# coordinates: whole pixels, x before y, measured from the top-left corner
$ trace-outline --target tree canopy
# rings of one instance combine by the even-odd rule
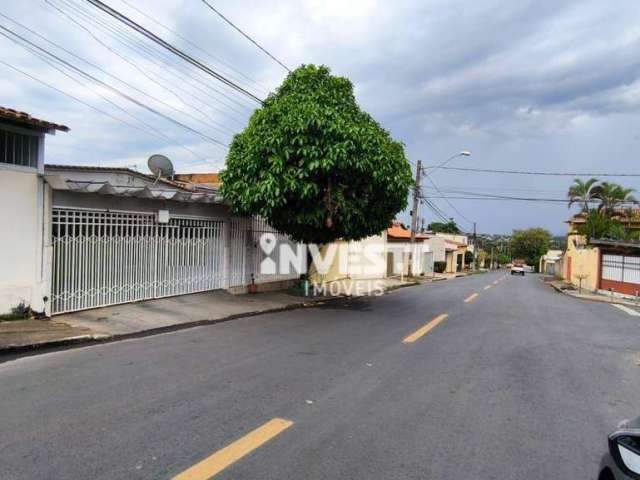
[[[461,232],[455,221],[452,219],[445,223],[441,222],[434,222],[428,225],[428,230],[429,230],[435,233],[442,233],[457,234],[461,233]]]
[[[590,204],[594,199],[594,188],[599,181],[595,178],[591,178],[586,181],[576,178],[573,184],[569,189],[567,195],[569,200],[567,205],[570,207],[574,204],[578,203],[581,207],[581,211],[589,213],[590,209]]]
[[[515,230],[511,239],[511,251],[513,258],[523,258],[527,264],[533,266],[538,266],[540,257],[546,253],[551,245],[552,237],[550,233],[545,229],[541,228],[532,228],[523,230]]]
[[[294,240],[312,243],[327,243],[336,239],[355,240],[379,233],[391,224],[396,214],[406,207],[408,192],[413,183],[410,166],[405,156],[404,147],[357,105],[352,84],[348,79],[331,75],[326,66],[304,65],[289,74],[283,83],[251,117],[247,128],[233,139],[227,158],[226,168],[221,174],[223,194],[236,214],[262,216],[275,228],[290,235]]]
[[[624,240],[625,239],[635,239],[639,236],[637,232],[629,231],[625,226],[625,222],[633,216],[634,212],[624,207],[638,203],[632,194],[634,190],[612,182],[599,182],[595,177],[584,182],[576,178],[567,195],[569,200],[569,207],[576,203],[581,204],[581,212],[585,219],[585,223],[576,228],[578,233],[585,236],[588,240],[594,238],[598,239],[603,238]],[[590,204],[597,204],[595,209],[590,208]]]

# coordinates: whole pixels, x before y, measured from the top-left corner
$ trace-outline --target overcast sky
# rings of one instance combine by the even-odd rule
[[[442,0],[384,1],[300,0],[209,0],[213,5],[291,68],[304,63],[324,64],[354,82],[360,104],[406,146],[409,160],[435,166],[460,150],[472,150],[472,156],[457,158],[448,165],[456,167],[582,172],[640,173],[640,9],[637,0],[515,1]],[[223,167],[226,149],[211,143],[211,138],[227,144],[232,134],[242,129],[256,104],[155,47],[82,0],[25,0],[0,3],[0,12],[110,74],[110,76],[0,16],[0,23],[143,103],[209,137],[204,138],[134,104],[104,86],[97,87],[67,71],[67,76],[4,37],[0,37],[0,60],[117,118],[100,113],[0,63],[0,105],[27,111],[33,115],[70,126],[71,131],[48,138],[46,161],[50,163],[132,166],[146,172],[146,158],[154,152],[169,155],[179,171],[217,171]],[[197,0],[103,0],[260,97],[281,83],[286,72]],[[434,204],[468,231],[475,220],[480,232],[507,233],[514,229],[540,225],[561,234],[569,212],[564,204],[470,200],[433,198]],[[527,197],[564,198],[572,177],[513,176],[440,170],[431,177],[445,196],[467,196],[450,190]],[[640,190],[639,178],[619,178],[620,183]],[[424,204],[420,209],[427,222],[438,219]],[[425,194],[442,197],[427,180]]]

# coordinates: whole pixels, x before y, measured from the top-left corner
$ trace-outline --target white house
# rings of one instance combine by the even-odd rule
[[[265,232],[274,233],[280,242],[288,241],[287,237],[275,231],[258,218],[241,218],[232,216],[216,187],[157,178],[124,168],[62,165],[43,165],[44,134],[69,128],[34,119],[25,114],[1,115],[0,131],[3,135],[5,155],[0,172],[0,217],[8,227],[0,240],[0,313],[7,312],[22,302],[36,311],[50,315],[115,304],[216,289],[238,289],[252,282],[261,283],[296,279],[298,274],[260,275],[259,266],[265,255],[259,244],[259,236]],[[5,147],[22,141],[20,149]]]
[[[37,311],[44,311],[50,295],[46,259],[43,254],[45,245],[48,241],[44,219],[50,206],[50,195],[43,181],[44,165],[45,135],[69,131],[68,127],[33,118],[26,113],[0,107],[0,223],[3,227],[0,237],[0,313],[7,313],[21,303],[30,306]]]
[[[411,232],[396,221],[388,228],[377,235],[373,235],[359,241],[350,241],[338,240],[322,247],[321,254],[324,266],[324,271],[320,273],[316,267],[311,272],[312,281],[319,283],[347,280],[371,280],[382,279],[396,276],[400,277],[409,275],[409,264],[413,262],[411,270],[415,276],[432,275],[434,261],[445,261],[445,240],[420,233],[416,234],[414,246],[410,244]]]

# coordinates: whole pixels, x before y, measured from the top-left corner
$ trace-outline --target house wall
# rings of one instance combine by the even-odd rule
[[[446,261],[445,238],[434,236],[424,241],[429,245],[430,250],[433,252],[433,262],[442,262]]]
[[[445,272],[448,273],[455,273],[457,270],[457,252],[455,251],[447,251],[446,254],[446,267]]]
[[[567,249],[564,256],[561,269],[564,280],[578,287],[595,292],[598,288],[600,254],[600,250],[596,247],[586,247],[584,238],[578,235],[570,235],[567,244]]]
[[[328,268],[326,273],[319,272],[314,267],[310,272],[310,277],[312,281],[317,283],[337,281],[345,279],[381,279],[386,277],[387,271],[387,250],[385,233],[374,236],[368,237],[360,241],[350,242],[340,240],[328,245],[323,245],[320,250],[323,259],[328,262]],[[375,258],[371,259],[364,256],[364,249]],[[336,251],[332,257],[328,257],[330,250]]]
[[[44,249],[43,240],[45,236],[45,215],[49,192],[35,169],[22,171],[0,168],[0,224],[4,225],[0,241],[0,314],[7,314],[20,303],[30,306],[34,311],[44,312],[46,303],[43,297],[48,297],[48,278],[45,273],[47,257],[43,253]]]
[[[468,238],[466,235],[454,234],[440,233],[436,233],[436,236],[459,244],[468,245]]]

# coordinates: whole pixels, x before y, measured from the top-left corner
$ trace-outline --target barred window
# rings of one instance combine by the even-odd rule
[[[30,135],[7,131],[0,130],[0,163],[10,164],[27,167],[37,168],[38,164],[38,156],[39,140],[38,136]]]

